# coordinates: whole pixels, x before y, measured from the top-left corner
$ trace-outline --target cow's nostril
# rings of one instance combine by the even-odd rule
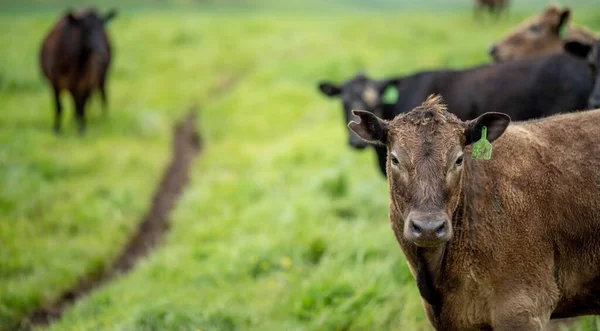
[[[492,56],[496,56],[498,51],[498,49],[497,45],[493,44],[495,45],[492,45],[489,49],[489,54]]]
[[[422,232],[422,230],[420,226],[415,222],[413,221],[414,222],[410,222],[411,232],[416,236],[420,236]]]
[[[441,223],[436,225],[435,229],[434,230],[437,236],[440,237],[444,236],[446,233],[446,222],[442,221],[440,221]]]

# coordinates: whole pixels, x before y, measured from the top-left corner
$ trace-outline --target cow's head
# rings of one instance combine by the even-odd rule
[[[380,117],[383,116],[383,105],[382,97],[388,88],[397,88],[398,79],[392,79],[377,81],[371,79],[362,73],[339,85],[326,81],[319,83],[319,88],[322,93],[330,97],[337,97],[341,98],[345,117],[345,123],[357,118],[352,113],[352,109],[362,109],[370,112]],[[363,140],[359,138],[352,130],[348,130],[349,138],[349,144],[354,148],[361,149],[369,145]]]
[[[108,52],[107,45],[104,39],[104,25],[111,20],[117,15],[117,11],[113,9],[108,12],[104,15],[99,15],[95,9],[88,9],[78,13],[73,13],[72,11],[68,11],[65,15],[70,26],[79,30],[81,34],[82,46],[87,50],[102,55],[106,55]]]
[[[593,71],[596,76],[594,88],[588,100],[588,107],[592,109],[600,108],[600,39],[590,43],[579,41],[569,41],[565,42],[564,47],[567,52],[582,58],[587,59]]]
[[[490,47],[490,54],[496,62],[508,62],[558,52],[562,50],[562,39],[561,35],[563,30],[567,28],[567,23],[570,17],[570,10],[567,8],[560,8],[554,5],[549,5],[541,14],[533,16],[522,23],[501,40]]]
[[[399,115],[391,121],[382,120],[370,112],[355,111],[361,122],[352,122],[348,125],[359,136],[370,143],[386,145],[388,152],[387,172],[390,189],[390,214],[397,229],[403,229],[403,239],[422,247],[435,247],[449,241],[453,234],[451,218],[457,207],[461,194],[463,169],[466,162],[486,162],[484,161],[471,161],[465,153],[465,148],[480,139],[483,125],[487,127],[487,140],[492,142],[502,135],[511,120],[507,115],[499,113],[486,113],[474,120],[463,122],[454,115],[446,111],[446,106],[441,103],[441,97],[430,96],[422,105],[407,113]]]

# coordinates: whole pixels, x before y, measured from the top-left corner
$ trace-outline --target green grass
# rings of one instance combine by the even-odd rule
[[[3,0],[0,4],[0,10],[7,12],[49,12],[60,11],[64,9],[92,5],[102,8],[115,7],[125,10],[143,11],[160,9],[194,11],[207,11],[248,12],[282,10],[314,14],[324,9],[330,15],[333,11],[340,12],[356,11],[367,12],[379,12],[389,10],[400,12],[413,12],[417,10],[432,12],[463,12],[472,10],[474,0],[432,0],[424,1],[402,0],[330,0],[326,1],[314,0],[293,0],[289,1],[269,0],[124,0],[106,0],[102,1],[84,0]],[[525,11],[530,12],[537,11],[544,6],[550,3],[554,3],[573,8],[588,8],[596,4],[596,0],[512,0],[509,10],[519,12]]]
[[[389,227],[387,216],[387,187],[375,166],[374,153],[349,150],[339,103],[320,96],[315,85],[322,79],[343,80],[362,68],[375,77],[435,67],[465,67],[488,61],[485,49],[525,14],[514,15],[506,22],[479,24],[472,22],[470,11],[444,14],[420,12],[320,15],[274,11],[257,11],[249,13],[144,10],[124,12],[109,26],[116,54],[110,82],[110,115],[104,120],[96,98],[89,112],[89,131],[85,139],[77,136],[68,95],[63,136],[51,134],[52,109],[49,88],[42,82],[37,65],[38,46],[57,13],[38,12],[3,15],[0,20],[0,202],[0,328],[11,328],[26,314],[74,284],[79,276],[97,272],[115,256],[145,210],[169,155],[171,126],[194,102],[202,106],[199,122],[207,146],[193,168],[192,180],[171,218],[173,223],[163,246],[131,272],[79,302],[52,330],[223,330],[356,329],[429,330],[415,285]],[[600,12],[576,12],[577,22],[600,29]],[[588,319],[578,329],[599,330],[594,319]]]

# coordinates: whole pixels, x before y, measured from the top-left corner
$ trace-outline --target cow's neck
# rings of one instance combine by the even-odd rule
[[[441,276],[443,268],[443,263],[446,249],[446,245],[433,248],[428,248],[416,247],[414,252],[415,260],[415,272],[419,291],[422,297],[434,308],[440,305],[441,299],[440,286]]]
[[[438,314],[441,307],[443,297],[444,281],[452,278],[451,275],[447,275],[446,264],[452,249],[457,249],[456,245],[452,246],[453,241],[433,248],[424,248],[414,246],[413,254],[415,273],[419,290],[422,297],[432,306],[434,313]],[[464,197],[461,193],[461,198],[457,205],[454,213],[452,216],[452,225],[455,229],[462,226],[464,211]],[[459,240],[460,233],[455,233],[454,241]]]

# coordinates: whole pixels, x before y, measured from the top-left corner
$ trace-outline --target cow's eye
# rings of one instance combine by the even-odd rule
[[[462,166],[464,158],[462,154],[461,156],[458,157],[455,162],[455,166],[458,167]]]
[[[396,156],[392,155],[390,155],[390,161],[393,166],[397,167],[399,166],[399,162]]]
[[[539,33],[542,29],[541,25],[534,25],[529,28],[529,31],[535,33]]]

